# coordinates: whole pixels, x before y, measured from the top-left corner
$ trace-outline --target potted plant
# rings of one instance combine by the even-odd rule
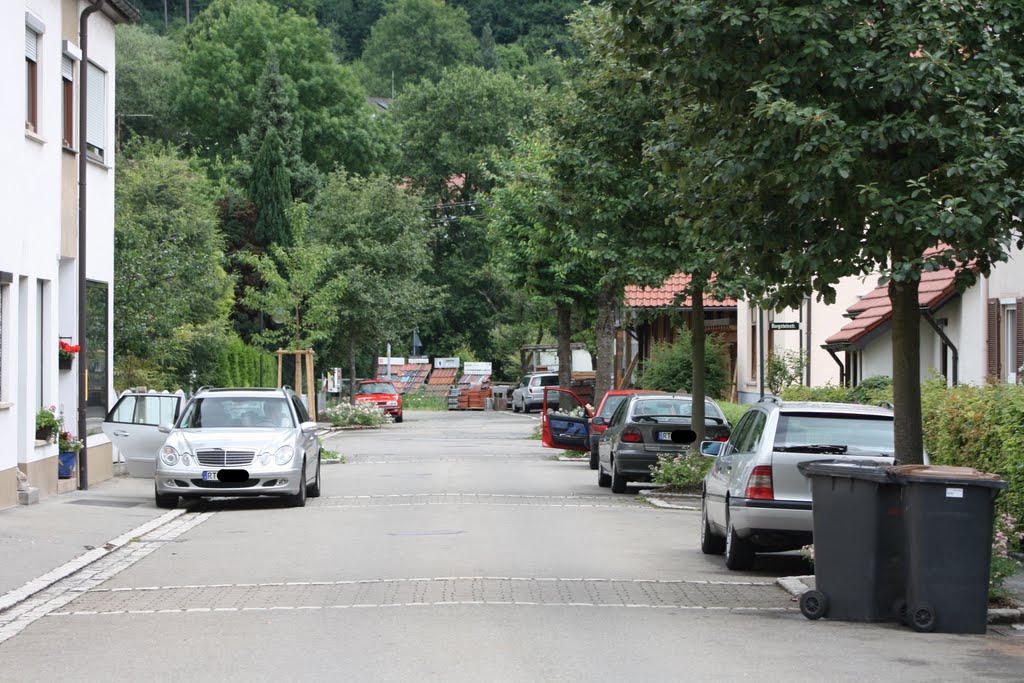
[[[72,345],[62,339],[59,340],[58,359],[58,365],[60,369],[71,369],[73,361],[80,350],[80,345]]]
[[[82,441],[69,432],[60,430],[58,440],[59,450],[58,459],[58,477],[61,479],[68,479],[72,477],[76,463],[78,453],[84,445]]]
[[[51,406],[42,408],[37,412],[36,419],[36,430],[35,439],[43,441],[52,442],[54,435],[58,432],[63,425],[63,417],[56,413],[56,406]]]

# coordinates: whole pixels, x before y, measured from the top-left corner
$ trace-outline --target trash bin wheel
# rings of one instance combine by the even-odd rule
[[[915,631],[924,633],[933,631],[935,627],[935,616],[934,611],[931,606],[923,603],[920,603],[913,606],[909,611],[909,618],[910,624]]]
[[[902,598],[895,602],[892,609],[892,613],[903,626],[910,626],[910,622],[907,601]]]
[[[805,592],[801,595],[799,603],[802,614],[807,618],[811,620],[816,620],[821,618],[826,615],[828,604],[827,596],[822,592],[815,590],[810,590]]]

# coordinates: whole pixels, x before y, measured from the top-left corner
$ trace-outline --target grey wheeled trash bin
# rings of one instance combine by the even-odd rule
[[[920,632],[965,633],[986,633],[987,625],[989,575],[991,559],[995,495],[1008,485],[997,476],[962,467],[932,467],[920,465],[906,465],[888,468],[890,473],[901,485],[907,544],[907,617],[909,625]]]
[[[824,617],[842,620],[873,622],[898,620],[905,605],[905,571],[903,517],[899,486],[887,472],[887,464],[863,459],[808,461],[797,465],[799,470],[812,481],[815,589],[802,594],[800,602],[801,611],[809,620]]]

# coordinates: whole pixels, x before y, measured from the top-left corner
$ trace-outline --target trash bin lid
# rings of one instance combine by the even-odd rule
[[[867,480],[879,483],[892,483],[892,479],[888,471],[889,463],[860,458],[854,459],[832,459],[808,461],[796,464],[798,469],[805,477],[837,477],[853,479]]]
[[[979,486],[1002,489],[1007,488],[1007,483],[997,474],[983,472],[974,468],[950,466],[934,466],[911,464],[894,466],[887,468],[890,474],[901,481],[942,484],[957,484]]]

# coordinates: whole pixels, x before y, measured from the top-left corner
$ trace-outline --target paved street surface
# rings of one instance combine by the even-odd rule
[[[774,579],[809,571],[794,554],[763,558],[750,573],[728,572],[720,559],[702,555],[697,546],[699,513],[652,508],[631,495],[617,496],[600,487],[585,462],[561,462],[529,436],[537,422],[534,415],[407,412],[404,424],[332,435],[326,444],[344,454],[348,463],[323,467],[324,495],[303,509],[283,509],[273,500],[227,500],[193,504],[172,519],[0,615],[0,667],[4,681],[55,680],[425,680],[486,681],[759,679],[764,680],[1021,680],[1024,669],[1024,637],[991,631],[987,636],[920,635],[896,626],[807,621]]]

